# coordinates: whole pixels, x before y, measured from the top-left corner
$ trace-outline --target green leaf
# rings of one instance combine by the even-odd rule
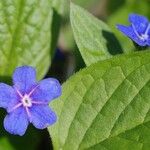
[[[57,13],[62,15],[64,11],[64,6],[65,8],[64,4],[65,6],[65,0],[50,0],[52,1],[52,5],[53,7],[57,12]]]
[[[122,50],[117,40],[114,35],[106,24],[101,21],[97,19],[82,8],[72,3],[71,5],[70,16],[71,23],[75,39],[81,54],[87,66],[88,65],[89,65],[96,62],[100,60],[104,60],[111,57],[111,56],[122,52]]]
[[[63,14],[64,14],[65,0],[51,0],[51,3],[53,7],[53,19],[51,28],[52,40],[50,48],[51,46],[51,55],[53,58],[54,52],[54,51],[56,48],[57,43],[60,30],[61,22]]]
[[[86,8],[91,8],[91,7],[95,8],[96,6],[100,4],[100,0],[73,0],[73,2],[74,2],[80,6]]]
[[[55,150],[61,149],[64,150],[78,150],[84,149],[105,150],[148,150],[150,146],[150,75],[150,51],[145,51],[128,55],[116,56],[111,59],[99,62],[84,69],[76,74],[63,85],[63,94],[60,99],[53,101],[51,107],[57,112],[58,120],[54,126],[49,127],[49,132],[50,132]]]
[[[30,65],[36,67],[38,74],[38,78],[42,78],[45,74],[50,66],[51,58],[50,54],[51,32],[52,14],[53,10],[49,0],[39,0],[41,1],[33,0],[8,0],[10,1],[1,0],[0,3],[0,69],[0,76],[10,76],[16,66],[25,65]]]

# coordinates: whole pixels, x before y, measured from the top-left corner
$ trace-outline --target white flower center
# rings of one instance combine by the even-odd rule
[[[146,34],[142,34],[140,37],[140,39],[144,41],[148,39],[150,37]]]
[[[147,41],[149,37],[149,33],[148,35],[150,28],[150,22],[146,29],[145,33],[142,34],[138,33],[134,25],[133,23],[132,25],[132,29],[133,27],[134,32],[140,40],[145,41]]]
[[[22,103],[24,107],[31,107],[32,106],[32,102],[31,98],[27,95],[23,95],[25,96],[22,98]]]

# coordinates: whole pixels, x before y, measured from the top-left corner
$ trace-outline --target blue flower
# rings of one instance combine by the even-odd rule
[[[136,14],[130,14],[129,17],[129,21],[131,24],[130,26],[118,25],[117,26],[118,29],[131,39],[136,43],[141,46],[150,46],[150,23],[146,17]]]
[[[61,94],[61,85],[56,79],[50,78],[45,79],[38,82],[36,80],[36,72],[34,68],[27,66],[21,66],[23,67],[19,67],[14,71],[13,78],[13,86],[10,86],[6,84],[2,83],[0,83],[0,107],[4,108],[6,109],[8,114],[6,116],[4,120],[4,127],[9,133],[22,136],[25,132],[30,122],[31,123],[38,129],[43,129],[50,125],[51,125],[56,122],[56,115],[51,109],[48,105],[50,101],[60,96]]]

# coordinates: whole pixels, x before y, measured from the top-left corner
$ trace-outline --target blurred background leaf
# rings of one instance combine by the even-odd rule
[[[60,28],[61,24],[62,16],[64,13],[65,4],[64,6],[65,2],[65,0],[51,0],[52,5],[53,9],[53,19],[51,25],[51,32],[52,38],[50,39],[52,39],[50,48],[51,50],[51,55],[52,59],[55,52],[55,50],[57,43],[59,35]]]
[[[17,1],[9,0],[10,1],[0,0],[0,25],[1,29],[0,38],[0,75],[3,76],[7,76],[11,75],[13,71],[16,66],[25,65],[30,65],[36,67],[38,74],[38,79],[43,77],[46,73],[50,65],[51,59],[50,53],[51,33],[50,29],[52,20],[52,12],[51,6],[49,0],[43,0],[39,1],[35,0],[15,0]]]

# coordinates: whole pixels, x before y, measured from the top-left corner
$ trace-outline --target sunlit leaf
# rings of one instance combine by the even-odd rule
[[[58,120],[56,124],[48,129],[50,133],[53,141],[54,149],[71,150],[91,149],[96,150],[148,150],[150,146],[149,139],[150,141],[150,69],[150,54],[149,50],[144,52],[141,52],[130,55],[117,56],[108,60],[99,62],[88,67],[79,72],[69,79],[63,86],[63,94],[60,99],[53,102],[51,106],[57,112]]]
[[[24,65],[28,65],[35,66],[37,69],[38,74],[38,78],[42,78],[45,74],[50,66],[51,58],[50,53],[51,33],[52,11],[51,7],[49,0],[39,0],[41,1],[33,0],[1,0],[0,3],[0,76],[7,76],[11,75],[13,71],[16,66]]]
[[[97,19],[85,10],[82,8],[72,3],[71,5],[70,16],[71,23],[74,35],[77,45],[84,60],[87,66],[98,61],[99,60],[104,60],[111,57],[111,56],[122,52],[122,50],[117,40],[114,35],[109,28],[105,23]]]

